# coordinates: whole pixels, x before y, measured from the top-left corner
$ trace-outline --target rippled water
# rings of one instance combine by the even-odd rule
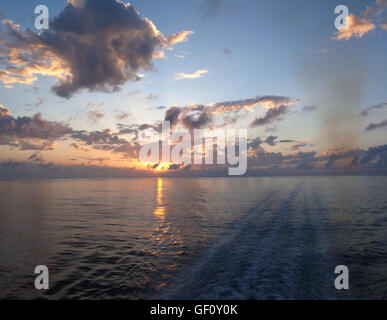
[[[143,299],[266,299],[387,298],[387,177],[269,177],[265,178],[158,178],[135,179],[8,181],[0,182],[0,298]],[[42,293],[34,288],[34,266],[47,265],[50,271],[50,289]],[[339,291],[334,288],[334,267],[341,264],[347,265],[350,273],[350,290]]]

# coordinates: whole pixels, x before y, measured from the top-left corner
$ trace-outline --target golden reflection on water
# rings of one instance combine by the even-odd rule
[[[165,205],[163,199],[163,180],[162,178],[158,178],[157,183],[157,197],[156,195],[157,206],[154,210],[153,213],[158,219],[163,220],[164,220],[165,216]]]
[[[165,182],[163,178],[158,178],[157,182],[156,205],[155,209],[153,210],[154,218],[158,221],[158,225],[152,233],[151,239],[153,240],[157,247],[157,249],[153,251],[153,254],[170,254],[170,252],[175,252],[176,256],[177,255],[181,254],[181,250],[183,243],[180,231],[175,227],[172,226],[167,216],[167,206],[164,194],[165,190]]]

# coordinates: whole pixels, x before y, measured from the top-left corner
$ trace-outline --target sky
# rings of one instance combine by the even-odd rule
[[[161,121],[170,120],[173,128],[187,129],[248,129],[248,175],[387,173],[386,132],[387,128],[386,63],[387,41],[387,0],[363,1],[253,1],[223,0],[173,1],[59,0],[15,0],[0,3],[0,177],[123,177],[137,175],[217,176],[225,174],[225,166],[173,165],[169,163],[141,163],[138,158],[143,136],[153,130],[159,131]],[[37,5],[47,5],[50,21],[48,30],[36,30],[34,22],[37,15],[34,11]],[[335,25],[337,5],[346,5],[349,10],[346,27],[337,30]]]

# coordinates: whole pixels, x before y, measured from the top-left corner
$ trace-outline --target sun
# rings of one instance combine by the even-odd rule
[[[156,168],[153,170],[160,172],[164,171],[168,169],[170,165],[169,163],[161,162],[160,162]]]

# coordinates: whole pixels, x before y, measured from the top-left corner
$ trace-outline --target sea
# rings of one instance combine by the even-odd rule
[[[387,299],[387,176],[326,176],[298,177],[240,177],[170,178],[160,177],[117,179],[77,179],[0,181],[0,299],[200,299]],[[40,265],[47,266],[49,273],[49,289],[38,290],[35,286],[35,268]],[[348,289],[339,289],[335,286],[337,266],[345,266],[348,271]]]

